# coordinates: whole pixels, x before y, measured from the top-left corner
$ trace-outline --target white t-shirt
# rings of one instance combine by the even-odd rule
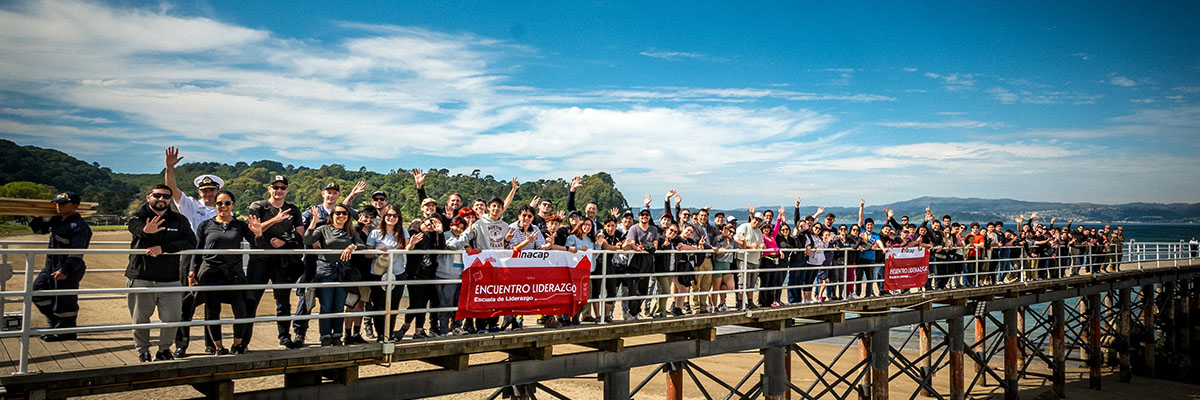
[[[194,233],[195,233],[200,223],[216,216],[217,212],[215,207],[206,206],[195,199],[189,196],[181,194],[179,200],[174,203],[181,214],[185,216],[188,220]]]

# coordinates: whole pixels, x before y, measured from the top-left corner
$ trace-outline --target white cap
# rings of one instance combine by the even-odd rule
[[[198,188],[206,187],[211,186],[215,184],[216,188],[220,189],[224,185],[224,181],[220,178],[214,175],[205,174],[198,176],[194,179],[194,185]]]

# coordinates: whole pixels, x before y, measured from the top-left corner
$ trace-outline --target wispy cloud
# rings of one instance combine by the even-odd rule
[[[703,54],[690,52],[666,51],[643,51],[638,54],[649,57],[673,61],[677,61],[685,59],[699,59],[707,57]]]
[[[984,91],[998,101],[1008,104],[1018,103],[1029,104],[1071,104],[1075,105],[1088,104],[1093,104],[1104,96],[1064,91],[1043,91],[1035,92],[1028,90],[1011,91],[1003,87],[995,86]]]
[[[1137,86],[1137,82],[1133,80],[1123,76],[1111,76],[1109,82],[1113,85],[1124,87],[1132,87]]]
[[[897,128],[926,129],[945,129],[949,128],[968,129],[993,128],[1005,126],[1003,124],[992,122],[986,122],[970,120],[959,120],[955,121],[928,122],[906,121],[881,122],[876,125]]]

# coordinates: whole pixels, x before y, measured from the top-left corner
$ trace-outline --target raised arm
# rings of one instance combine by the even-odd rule
[[[358,181],[351,191],[347,195],[343,200],[342,204],[348,206],[352,206],[353,199],[359,195],[364,192],[367,184],[365,181]]]
[[[503,207],[501,211],[502,215],[507,209],[512,202],[514,198],[519,185],[517,177],[513,177],[511,183],[511,187],[510,191],[504,200]]]
[[[172,191],[172,200],[177,203],[178,203],[182,195],[182,191],[177,186],[175,174],[175,165],[179,163],[182,159],[179,155],[179,150],[175,147],[171,146],[166,149],[165,156],[164,182]]]
[[[857,224],[861,227],[862,227],[864,218],[864,213],[865,199],[860,199],[860,203],[859,207]]]
[[[802,197],[798,196],[795,202],[795,207],[793,215],[793,219],[794,221],[793,226],[799,228],[801,219],[800,212],[800,206]]]
[[[576,204],[576,190],[582,186],[582,182],[581,177],[577,177],[579,176],[573,178],[571,183],[570,183],[566,206],[568,212],[573,211],[577,211]]]

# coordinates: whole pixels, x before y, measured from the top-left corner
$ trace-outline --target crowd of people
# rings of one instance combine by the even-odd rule
[[[436,250],[537,249],[571,251],[606,250],[592,266],[591,298],[619,299],[622,320],[633,320],[859,298],[884,294],[883,257],[889,247],[918,247],[927,250],[931,276],[924,289],[958,288],[1112,271],[1121,259],[1123,228],[1088,228],[1069,220],[1065,227],[1041,223],[1036,212],[1013,220],[963,224],[946,215],[938,219],[928,207],[919,222],[885,209],[881,224],[866,215],[861,201],[856,224],[836,224],[837,217],[820,206],[814,215],[801,215],[798,197],[789,222],[786,208],[760,211],[750,205],[744,221],[709,208],[684,208],[681,194],[674,190],[665,193],[663,213],[655,219],[648,194],[640,211],[611,209],[603,216],[596,201],[577,209],[575,193],[583,184],[578,176],[571,181],[565,211],[555,211],[552,201],[535,198],[519,207],[514,223],[501,218],[513,202],[519,182],[514,177],[507,198],[472,199],[450,192],[443,203],[426,195],[422,170],[413,171],[421,212],[409,221],[384,191],[372,191],[367,205],[354,202],[368,188],[361,181],[344,195],[339,184],[331,182],[321,188],[321,203],[304,210],[287,201],[289,180],[275,175],[267,187],[267,198],[249,203],[243,220],[236,217],[236,200],[217,175],[196,176],[197,197],[191,197],[178,188],[173,168],[182,158],[174,147],[166,149],[164,183],[154,186],[128,224],[132,248],[145,251],[128,257],[128,287],[158,288],[252,284],[363,282],[358,286],[321,286],[298,290],[294,308],[290,289],[273,289],[276,316],[307,315],[319,306],[320,313],[398,310],[406,293],[409,307],[400,321],[394,316],[319,318],[317,330],[322,347],[490,332],[524,327],[524,317],[459,319],[451,312],[425,312],[432,308],[457,308],[461,284],[452,282],[460,279],[464,268],[461,254],[409,253],[395,256],[355,253],[359,250]],[[161,322],[190,321],[201,304],[207,320],[218,320],[225,303],[236,319],[255,318],[264,290],[206,290],[128,294],[128,306],[133,323],[147,323],[156,311]],[[80,196],[67,192],[55,198],[61,216],[32,222],[35,231],[52,233],[51,248],[86,248],[92,233],[74,211]],[[191,336],[188,328],[162,328],[152,355],[149,329],[134,329],[134,344],[143,362],[187,356]],[[50,256],[36,289],[76,288],[86,269],[80,256]],[[593,302],[577,315],[541,315],[538,322],[545,327],[613,321],[618,301]],[[203,329],[206,354],[244,354],[254,332],[250,324],[235,324],[232,344],[226,348],[219,324]],[[54,328],[74,327],[79,304],[73,295],[35,298],[35,302]],[[244,266],[241,254],[175,255],[184,249],[240,249],[243,242],[256,249],[327,249],[341,252],[321,254],[254,254]],[[310,319],[276,322],[278,345],[288,348],[305,347]],[[75,339],[73,334],[43,336],[48,341]]]

